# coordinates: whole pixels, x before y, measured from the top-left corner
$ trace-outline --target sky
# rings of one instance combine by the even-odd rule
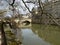
[[[20,13],[24,14],[29,13],[28,10],[25,10],[21,8],[20,9]],[[35,5],[31,3],[26,5],[29,7],[30,11],[31,11],[34,6]],[[27,9],[26,8],[22,1],[21,0],[17,0],[20,1],[21,4],[19,4],[23,7],[25,7],[25,9]],[[25,0],[25,1],[26,1],[27,0]]]
[[[7,2],[3,0],[3,1],[0,0],[0,12],[4,10],[8,11],[5,13],[5,14],[9,16],[14,14],[13,13],[11,10],[9,12],[9,7],[8,2],[10,3],[12,3],[12,0],[7,0],[9,1]],[[20,14],[24,14],[29,13],[29,12],[23,3],[22,0],[15,0],[15,4],[17,4],[16,10],[18,13],[18,10]],[[32,3],[26,5],[29,7],[30,11],[32,10],[32,9],[35,5]],[[46,0],[41,0],[44,2]],[[26,1],[28,0],[23,0]]]
[[[32,3],[27,4],[28,8],[29,6],[30,11],[31,11],[34,6],[34,4]],[[21,11],[19,12],[25,14],[30,12],[28,10],[25,10],[24,12],[24,10],[20,8]],[[24,8],[25,6],[21,0],[16,0],[19,1],[20,1],[21,4]],[[23,0],[26,1],[28,0]],[[45,0],[43,0],[43,1],[44,1]]]
[[[32,9],[35,5],[32,3],[26,5],[29,7],[30,11],[32,10]],[[25,13],[29,13],[28,10],[26,10],[24,11],[21,7],[20,9],[20,13],[27,14]],[[20,2],[23,7],[25,7],[22,1],[20,0],[16,0],[17,2],[21,1]],[[45,0],[42,0],[43,3]],[[23,0],[26,1],[28,0]],[[30,0],[32,1],[34,0]]]
[[[15,8],[19,8],[19,10],[17,9],[19,11],[19,13],[21,13],[21,14],[26,14],[26,13],[29,13],[28,10],[27,11],[25,6],[21,0],[17,0],[15,2],[19,3],[20,5],[18,5],[18,7]],[[0,10],[3,10],[6,9],[6,6],[8,8],[8,6],[7,6],[8,4],[6,3],[6,1],[2,1],[2,3],[5,3],[3,5],[0,3]],[[34,4],[31,3],[30,4],[27,4],[28,7],[29,7],[30,11],[32,10],[32,8],[34,7]],[[11,1],[10,0],[7,1],[12,2],[12,0]],[[27,1],[27,0],[24,0],[24,1]],[[44,0],[41,1],[44,1]],[[1,1],[0,1],[1,2]],[[2,5],[2,6],[1,5]],[[1,8],[2,7],[2,8]],[[23,8],[23,9],[22,9]]]

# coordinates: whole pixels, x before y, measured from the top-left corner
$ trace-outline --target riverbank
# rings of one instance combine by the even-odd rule
[[[40,24],[42,25],[37,24],[33,24],[32,26],[32,30],[33,32],[44,40],[52,44],[53,45],[60,45],[60,35],[59,37],[60,33],[60,27],[59,26],[51,25],[44,25]]]

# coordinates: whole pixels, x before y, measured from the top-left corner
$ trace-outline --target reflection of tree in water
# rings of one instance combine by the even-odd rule
[[[20,39],[21,35],[20,33],[20,36],[20,37],[15,36],[18,34],[15,34],[10,31],[12,30],[6,30],[5,33],[6,33],[7,43],[9,45],[17,45],[22,44],[21,37]],[[14,30],[13,29],[13,31],[14,31]],[[19,36],[19,35],[18,35],[18,36]]]
[[[7,45],[17,45],[22,44],[22,42],[21,39],[22,41],[21,35],[20,31],[21,32],[20,28],[18,28],[14,25],[16,27],[12,28],[14,27],[8,27],[11,25],[12,26],[10,22],[6,22],[8,25],[5,24],[4,27],[5,27],[5,31],[4,29],[7,41]],[[14,24],[14,23],[13,22],[13,24]],[[18,37],[19,36],[21,37]]]
[[[37,25],[32,25],[32,31],[44,40],[49,42],[53,44],[54,45],[60,45],[60,38],[59,33],[60,35],[60,29],[59,31],[60,28],[58,26],[46,25],[41,25],[35,24]]]
[[[12,32],[11,34],[11,31],[6,31],[6,32],[7,44],[12,45],[14,44],[17,45],[17,42],[15,40],[15,36]]]

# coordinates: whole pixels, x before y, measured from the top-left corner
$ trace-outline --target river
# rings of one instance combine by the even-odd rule
[[[19,31],[18,29],[17,32],[16,37],[20,39],[21,41],[22,39],[22,44],[25,45],[60,45],[60,27],[56,26],[52,25],[54,26],[50,25],[44,25],[36,24],[32,24],[32,27],[28,28],[29,27],[23,28],[22,27]]]

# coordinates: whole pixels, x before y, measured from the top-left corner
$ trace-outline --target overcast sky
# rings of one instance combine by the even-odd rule
[[[27,4],[28,8],[29,6],[30,12],[34,6],[34,4],[32,3]],[[20,13],[25,13],[23,14],[29,13],[28,10],[26,10],[24,11],[21,7],[20,9]],[[25,6],[21,0],[17,0],[15,1],[20,1],[21,4],[24,8]],[[25,0],[23,1],[28,1],[26,0]],[[43,0],[42,0],[43,2],[45,1]],[[31,1],[32,1],[33,0],[31,0]]]
[[[17,13],[19,11],[20,14],[24,14],[29,13],[29,12],[23,3],[22,0],[15,0],[15,4],[19,5],[16,7],[17,11],[16,9]],[[12,0],[7,0],[9,1],[7,3],[6,1],[3,0],[1,3],[1,0],[0,1],[0,11],[3,10],[7,9],[7,15],[13,15],[13,13],[10,9],[10,11],[8,10],[9,6],[8,3],[9,2],[10,3],[12,3]],[[32,10],[32,9],[35,5],[31,3],[26,5],[29,7],[30,11]],[[41,0],[44,2],[46,0]],[[26,1],[28,0],[23,0]],[[34,0],[30,0],[32,1]]]
[[[25,14],[28,13],[28,10],[26,10],[25,6],[21,0],[16,0],[15,3],[17,2],[19,4],[18,7],[15,8],[19,8],[19,10],[22,15],[23,13]],[[4,3],[3,5],[0,3],[0,10],[4,10],[5,8],[8,7],[7,5],[8,5],[7,2],[4,1],[2,1],[2,3]],[[30,4],[27,4],[28,7],[29,7],[30,11],[32,10],[33,7],[34,7],[34,4],[31,3]],[[11,4],[12,0],[8,0],[8,2],[10,2]],[[24,0],[24,1],[27,1],[27,0]],[[44,2],[44,0],[42,0]],[[0,1],[1,2],[1,0]],[[1,6],[2,5],[2,6]],[[2,8],[1,8],[2,7]],[[18,10],[18,9],[17,10]]]
[[[29,6],[30,12],[34,6],[34,4],[32,3],[27,4],[28,8]],[[20,13],[24,13],[24,14],[28,13],[28,10],[26,10],[24,11],[21,7],[20,9]],[[22,1],[20,0],[15,0],[18,2],[20,1],[21,5],[21,6],[25,7]],[[45,0],[42,0],[43,3]],[[26,1],[28,0],[23,0]],[[30,0],[32,1],[34,0]]]

